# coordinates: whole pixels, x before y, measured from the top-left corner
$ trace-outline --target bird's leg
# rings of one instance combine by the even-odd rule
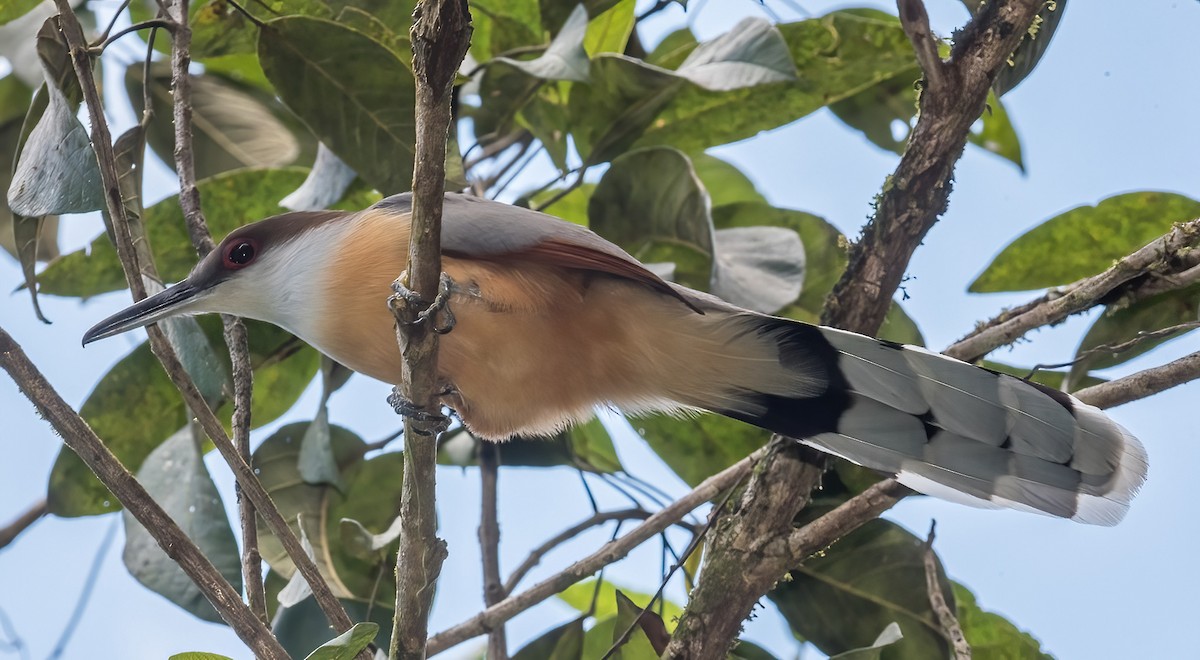
[[[417,315],[412,325],[428,322],[432,330],[439,334],[447,334],[453,329],[457,321],[449,305],[449,299],[454,289],[454,283],[447,273],[442,272],[439,279],[438,293],[432,302],[425,301],[415,292],[409,289],[402,283],[403,277],[399,278],[393,282],[392,287],[395,294],[389,301],[389,305],[395,312],[395,305],[401,297],[411,304],[423,308]]]

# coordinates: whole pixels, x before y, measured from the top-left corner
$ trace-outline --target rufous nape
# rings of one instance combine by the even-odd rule
[[[583,227],[530,210],[474,197],[446,194],[442,230],[442,266],[451,281],[448,302],[457,323],[441,340],[437,367],[441,399],[474,435],[497,442],[517,435],[547,435],[591,417],[597,405],[614,406],[627,413],[709,411],[741,420],[898,478],[914,490],[973,505],[1019,508],[1095,524],[1116,525],[1146,477],[1148,459],[1139,441],[1097,409],[1058,391],[920,349],[741,309],[707,294],[664,281],[620,248]],[[236,229],[181,282],[106,319],[84,334],[84,344],[179,314],[226,313],[277,324],[353,370],[395,384],[402,373],[393,315],[386,302],[408,259],[411,196],[402,193],[359,212],[328,211],[287,213]]]

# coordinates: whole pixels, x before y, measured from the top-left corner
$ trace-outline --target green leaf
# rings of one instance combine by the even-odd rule
[[[616,651],[611,657],[623,660],[654,660],[660,657],[670,639],[662,619],[650,609],[642,613],[643,606],[637,605],[618,589],[615,593],[617,612],[612,641]],[[631,630],[630,634],[625,635],[625,630]]]
[[[277,202],[303,183],[306,172],[302,167],[267,170],[237,170],[200,181],[198,185],[214,236],[222,236],[243,225],[284,212]],[[49,265],[39,276],[41,292],[53,295],[76,296],[85,298],[126,287],[124,275],[111,241],[101,235],[88,248],[66,255]],[[146,210],[144,222],[160,273],[167,281],[177,281],[184,278],[195,264],[196,258],[186,231],[177,195],[157,203]],[[377,194],[361,189],[353,190],[338,208],[361,209],[378,200]]]
[[[39,4],[40,0],[0,0],[0,26],[14,20],[26,14],[31,11]]]
[[[852,96],[872,86],[897,77],[913,80],[919,75],[911,47],[897,19],[881,12],[842,11],[821,18],[774,26],[786,43],[796,70],[796,81],[767,84],[727,91],[714,91],[691,85],[682,88],[656,117],[637,145],[669,144],[689,153],[751,137],[759,132],[781,126],[838,101]]]
[[[777,605],[795,633],[825,653],[832,655],[871,645],[888,623],[897,623],[904,637],[889,649],[889,656],[908,658],[945,658],[949,648],[930,605],[926,589],[923,541],[891,522],[876,518],[790,572],[791,579],[782,581],[767,595]],[[804,521],[811,521],[832,509],[832,503],[808,507],[803,514]],[[947,603],[954,607],[952,588],[939,565],[939,581]]]
[[[204,465],[195,428],[188,424],[151,452],[138,471],[138,481],[235,589],[241,590],[242,580],[239,550],[219,493]],[[123,515],[126,537],[123,560],[132,575],[145,586],[203,620],[222,624],[221,616],[177,563],[162,550],[155,539],[127,510]]]
[[[171,655],[168,660],[233,660],[226,656],[218,654],[205,652],[186,652]]]
[[[272,630],[284,648],[292,658],[303,658],[327,641],[332,633],[325,615],[314,599],[310,597],[292,607],[281,608],[270,613],[272,620]],[[388,648],[394,611],[388,607],[343,599],[341,603],[353,621],[372,621],[379,626],[382,634],[376,634],[375,644],[386,652]],[[268,590],[267,597],[269,610],[276,607],[277,601],[274,595],[285,581],[273,572],[269,572],[267,580]]]
[[[299,457],[299,471],[305,482],[312,485],[329,484],[341,490],[345,488],[341,479],[331,445],[331,432],[328,417],[328,400],[336,388],[333,382],[333,370],[337,364],[332,359],[323,356],[321,360],[321,373],[322,391],[317,413],[303,435]]]
[[[1089,370],[1102,369],[1124,363],[1190,331],[1178,331],[1160,338],[1146,339],[1119,353],[1095,353],[1087,357],[1082,356],[1100,346],[1119,344],[1137,338],[1140,334],[1161,330],[1200,319],[1200,285],[1193,285],[1114,309],[1112,305],[1097,318],[1083,338],[1076,352],[1076,358],[1082,358],[1070,367],[1067,383],[1068,390],[1077,389]]]
[[[1028,633],[1022,631],[1002,616],[981,609],[977,604],[974,594],[961,584],[952,583],[957,605],[956,617],[971,648],[973,657],[979,660],[1053,660],[1051,656],[1042,651],[1040,643]]]
[[[778,315],[814,322],[819,315],[826,297],[840,276],[847,262],[845,240],[837,229],[820,217],[800,211],[778,208],[761,201],[738,201],[713,207],[713,224],[719,229],[765,225],[790,229],[800,236],[805,254],[804,286],[798,299],[793,304],[781,311]]]
[[[79,410],[83,417],[127,468],[136,471],[153,449],[186,423],[186,406],[150,351],[148,344],[143,343],[111,369],[101,380]],[[247,323],[252,365],[255,369],[252,416],[255,427],[268,423],[290,408],[317,370],[317,354],[289,334],[273,326],[252,321]],[[60,452],[50,474],[48,496],[50,511],[64,517],[92,515],[116,511],[120,504],[71,450],[64,448]],[[221,324],[215,316],[200,320],[211,342],[222,342]],[[232,406],[228,403],[217,411],[228,422]]]
[[[999,71],[993,83],[993,90],[997,96],[1001,96],[1014,88],[1029,75],[1040,61],[1048,47],[1065,10],[1066,0],[1055,0],[1043,4],[1029,31],[1010,58],[1007,66]],[[983,3],[978,0],[962,0],[973,14],[977,13]]]
[[[708,477],[732,465],[765,444],[770,438],[770,432],[736,420],[714,414],[705,414],[681,419],[666,415],[654,414],[634,418],[629,421],[657,455],[686,483],[694,487]]]
[[[23,147],[7,192],[8,204],[13,213],[29,217],[37,217],[54,214],[81,213],[100,209],[104,205],[98,165],[87,131],[75,115],[76,108],[56,85],[47,85],[48,105]]]
[[[259,54],[264,72],[284,102],[310,129],[316,136],[371,185],[386,195],[408,190],[411,186],[413,161],[415,157],[414,79],[410,70],[388,47],[360,32],[328,20],[296,16],[271,20],[260,33]]]
[[[729,91],[772,83],[796,81],[797,73],[787,45],[778,29],[763,18],[745,18],[726,33],[713,40],[701,44],[693,50],[677,69],[677,73],[702,88],[713,91]]]
[[[686,155],[674,149],[654,148],[630,152],[615,159],[596,187],[588,206],[589,225],[592,230],[623,248],[644,263],[669,261],[676,264],[676,280],[693,288],[708,290],[713,271],[714,236],[708,197]]]
[[[352,519],[373,534],[389,527],[398,509],[403,471],[401,453],[388,453],[364,461],[365,443],[347,429],[330,426],[330,445],[346,490],[341,491],[327,484],[307,484],[301,476],[299,464],[301,442],[309,424],[299,423],[285,426],[261,444],[254,454],[253,463],[265,487],[283,516],[298,535],[301,529],[311,545],[317,566],[338,597],[370,602],[373,594],[377,604],[386,605],[394,598],[393,581],[381,578],[394,566],[394,547],[388,552],[366,557],[348,550],[343,540],[342,519]],[[262,556],[275,572],[287,579],[293,576],[296,568],[278,540],[260,521],[259,530]]]
[[[550,207],[542,210],[540,204],[560,192],[560,189],[549,189],[541,192],[532,199],[533,207],[563,220],[584,226],[588,226],[588,208],[596,187],[594,183],[584,183],[564,195]]]
[[[311,158],[316,149],[315,140],[287,111],[270,90],[237,83],[212,72],[191,76],[193,113],[193,147],[197,177],[202,180],[234,169],[282,167],[297,162],[303,156]],[[170,66],[166,61],[151,65],[149,81],[150,100],[154,116],[148,128],[148,142],[160,159],[170,167],[174,166],[174,125],[172,121],[173,101]],[[125,72],[125,86],[136,112],[141,113],[143,104],[142,66],[131,66]]]
[[[607,430],[596,418],[585,424],[575,425],[549,438],[539,437],[530,438],[520,437],[508,440],[498,446],[502,464],[508,466],[550,467],[564,465],[595,473],[609,473],[623,470]],[[452,434],[444,434],[439,442],[438,455],[439,465],[478,466],[479,445],[483,442],[462,430]]]
[[[1024,173],[1025,169],[1023,162],[1022,152],[1019,138],[1004,106],[993,92],[989,97],[982,119],[982,126],[980,130],[972,130],[968,139],[972,143],[1013,163]]]
[[[572,87],[568,106],[571,129],[579,153],[587,164],[606,162],[623,152],[638,139],[684,85],[684,80],[667,70],[646,64],[639,60],[614,53],[601,53],[591,61],[590,84]]]
[[[716,211],[716,207],[743,202],[757,202],[765,205],[767,200],[756,187],[755,183],[733,164],[706,153],[690,154],[693,169],[711,198],[714,211],[714,220],[718,227],[743,226],[753,226],[767,224],[784,225],[780,223],[755,223],[745,222],[738,224],[723,225],[715,217],[720,214]]]
[[[541,55],[533,60],[519,60],[508,57],[498,57],[492,60],[492,66],[503,64],[534,77],[545,80],[563,80],[588,81],[588,56],[584,49],[583,43],[585,34],[588,28],[586,9],[580,4],[570,15],[560,31]]]
[[[470,53],[479,62],[485,62],[496,56],[514,49],[543,44],[542,18],[537,0],[477,0],[470,5],[474,30],[472,34]],[[563,3],[564,12],[551,24],[546,26],[545,32],[551,33],[563,26],[574,3]]]
[[[620,0],[587,23],[586,35],[583,44],[587,57],[593,57],[603,52],[623,53],[635,24],[635,0]]]
[[[583,624],[585,617],[579,617],[567,623],[550,630],[529,643],[518,652],[512,656],[512,660],[580,660],[582,656],[584,633]]]
[[[969,291],[977,293],[1038,289],[1062,285],[1099,273],[1111,266],[1113,262],[1140,248],[1169,230],[1174,223],[1193,219],[1200,216],[1200,202],[1178,194],[1159,192],[1131,192],[1110,197],[1093,206],[1081,206],[1051,218],[1018,238],[1004,249],[969,287]]]
[[[746,640],[739,639],[734,647],[728,656],[730,660],[779,660],[776,656],[765,649],[753,643]]]
[[[367,647],[375,638],[380,629],[378,624],[370,622],[361,622],[314,650],[311,654],[307,656],[306,660],[352,660],[359,652]]]
[[[796,300],[803,286],[805,270],[805,251],[799,235],[791,229],[771,226],[758,226],[716,230],[714,237],[714,265],[711,292],[724,300],[745,308],[765,313],[774,313]]]
[[[618,614],[618,590],[627,597],[645,603],[651,601],[651,595],[617,586],[606,580],[601,583],[592,616],[598,621],[603,621]],[[596,580],[589,579],[573,585],[556,596],[558,598],[581,613],[587,614],[590,610],[596,590]],[[661,599],[652,610],[658,612],[659,602],[662,607],[661,617],[673,627],[675,622],[683,613],[682,607],[666,599]]]
[[[693,50],[698,47],[699,43],[689,27],[685,26],[667,35],[663,39],[646,58],[647,63],[671,70],[677,69]]]
[[[878,660],[882,657],[883,649],[894,644],[904,638],[897,623],[893,622],[887,625],[872,644],[868,647],[850,650],[830,657],[830,660]]]

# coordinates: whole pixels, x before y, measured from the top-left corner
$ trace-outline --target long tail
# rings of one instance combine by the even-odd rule
[[[736,328],[726,339],[732,351],[743,352],[746,344],[776,348],[779,360],[748,362],[723,383],[721,401],[696,402],[702,407],[786,435],[866,467],[897,475],[898,481],[920,492],[971,505],[1031,510],[1090,524],[1113,525],[1120,521],[1147,474],[1147,457],[1141,442],[1098,410],[1064,393],[1013,377],[983,369],[915,347],[888,342],[838,330],[742,312],[724,320]]]

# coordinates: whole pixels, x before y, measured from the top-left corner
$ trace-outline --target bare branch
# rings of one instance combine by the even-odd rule
[[[1103,273],[1077,282],[988,321],[944,351],[946,355],[970,362],[976,361],[996,348],[1016,341],[1032,329],[1056,323],[1073,314],[1090,309],[1119,286],[1147,273],[1155,272],[1183,253],[1191,252],[1200,239],[1200,219],[1177,224],[1168,233],[1119,261]]]
[[[1085,402],[1100,408],[1110,408],[1153,395],[1165,390],[1200,378],[1200,352],[1196,352],[1161,366],[1141,371],[1131,375],[1087,388],[1074,393],[1076,397]]]
[[[285,659],[289,657],[264,623],[257,618],[242,601],[240,593],[232,587],[206,557],[112,453],[86,423],[59,395],[8,333],[0,327],[0,364],[60,436],[69,448],[75,452],[151,534],[162,548],[185,572],[239,637],[258,657]]]
[[[947,603],[943,594],[939,580],[936,555],[932,548],[935,537],[936,521],[932,521],[924,546],[923,560],[926,582],[926,590],[931,606],[937,618],[943,634],[951,641],[956,660],[971,660],[971,649],[954,612]]]
[[[45,515],[48,510],[48,504],[46,499],[42,498],[16,517],[11,523],[0,529],[0,550],[10,544],[13,540]]]
[[[945,71],[945,64],[938,54],[938,43],[931,30],[927,12],[922,0],[897,0],[899,18],[905,32],[912,44],[918,61],[925,75],[926,89],[937,94],[946,86]]]
[[[627,534],[608,543],[592,554],[576,562],[559,573],[518,594],[510,596],[473,617],[430,638],[427,651],[433,655],[474,637],[482,635],[517,615],[588,577],[606,566],[622,559],[634,548],[679,521],[690,512],[734,485],[744,478],[768,450],[764,448],[754,452],[734,465],[708,478],[689,493],[652,515]]]
[[[484,601],[486,606],[494,605],[503,599],[507,592],[501,582],[499,560],[499,547],[500,533],[498,521],[497,489],[500,458],[498,444],[484,440],[480,446],[478,463],[480,467],[482,499],[481,506],[481,520],[478,532],[481,549],[484,592]],[[491,660],[505,660],[508,656],[505,629],[503,623],[489,634],[487,657]]]
[[[411,228],[407,272],[397,280],[425,300],[434,300],[442,282],[440,264],[441,226],[447,140],[451,117],[452,85],[470,43],[471,19],[466,0],[426,0],[417,5],[410,34],[414,56],[416,136]],[[428,619],[438,576],[447,553],[446,543],[437,537],[436,486],[436,434],[440,431],[433,415],[409,416],[405,419],[404,475],[400,512],[401,528],[396,568],[396,605],[389,657],[422,660],[426,655]],[[402,376],[395,392],[418,411],[436,410],[438,332],[433,323],[417,323],[424,306],[406,297],[399,297],[396,307],[398,342],[403,359]]]
[[[293,532],[274,506],[249,464],[243,460],[225,431],[223,425],[209,407],[182,365],[175,351],[160,328],[153,324],[146,329],[153,352],[193,413],[233,471],[235,476],[312,589],[330,621],[340,632],[348,629],[353,624]],[[135,249],[130,219],[122,199],[112,140],[92,71],[92,64],[81,27],[67,0],[55,0],[76,75],[80,83],[92,128],[92,142],[97,157],[106,205],[113,224],[116,250],[135,300],[142,300],[148,294],[141,273],[153,271],[152,261],[141,261]],[[214,607],[221,611],[222,604],[213,601]]]

